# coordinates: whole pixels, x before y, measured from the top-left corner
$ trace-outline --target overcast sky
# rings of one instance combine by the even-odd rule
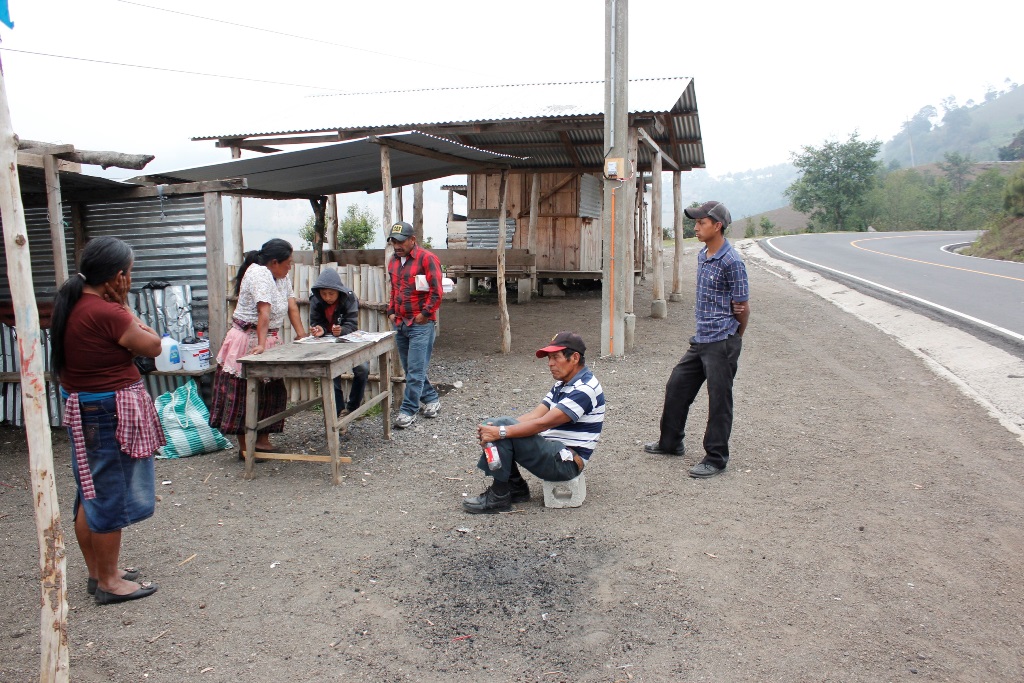
[[[335,1],[192,0],[8,0],[15,28],[0,27],[0,49],[14,129],[22,138],[74,144],[78,148],[156,154],[147,172],[224,161],[230,154],[208,142],[190,142],[192,136],[220,134],[223,121],[238,121],[242,131],[247,114],[262,109],[300,111],[310,96],[335,92],[604,79],[604,0],[446,0]],[[708,172],[717,176],[789,161],[792,151],[858,130],[864,139],[890,139],[909,115],[952,94],[962,103],[1024,79],[1018,36],[1002,35],[1004,27],[1018,25],[1024,13],[1017,4],[984,0],[953,6],[930,2],[685,2],[678,0],[632,0],[630,4],[629,74],[631,78],[688,76],[694,79]],[[291,238],[310,210],[303,202],[247,202],[246,249],[276,235]],[[427,186],[426,231],[442,244],[446,196],[435,182]],[[379,212],[379,196],[344,195],[339,202],[366,205]],[[125,178],[137,173],[112,170],[107,176]],[[166,69],[142,69],[97,62],[112,62]],[[173,70],[234,77],[223,78],[177,73]],[[407,190],[407,216],[411,215],[411,190]]]

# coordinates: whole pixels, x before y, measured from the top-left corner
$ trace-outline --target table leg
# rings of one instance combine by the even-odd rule
[[[391,422],[390,418],[392,403],[392,394],[390,366],[389,362],[390,354],[387,351],[378,357],[378,361],[380,382],[380,390],[386,394],[381,404],[382,408],[383,429],[384,439],[391,440]]]
[[[250,480],[254,477],[255,445],[257,439],[258,407],[258,384],[261,380],[257,378],[248,378],[246,388],[246,419],[245,442],[245,479]]]
[[[331,461],[332,484],[337,485],[341,483],[339,452],[339,435],[337,430],[338,416],[338,409],[335,403],[333,380],[328,372],[321,380],[321,392],[327,438]]]

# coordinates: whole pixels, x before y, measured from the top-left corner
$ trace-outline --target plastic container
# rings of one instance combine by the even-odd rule
[[[180,355],[182,363],[182,369],[185,371],[199,371],[208,369],[210,366],[210,341],[205,339],[192,340],[191,338],[182,342],[179,346]]]
[[[487,442],[483,448],[488,468],[492,471],[501,469],[502,465],[499,453],[496,445],[492,442]]]
[[[182,370],[182,362],[178,342],[171,338],[169,333],[165,333],[161,340],[161,353],[156,359],[156,367],[157,371],[168,372]]]

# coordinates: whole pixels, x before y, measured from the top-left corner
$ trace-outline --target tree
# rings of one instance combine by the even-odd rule
[[[998,155],[1000,161],[1024,160],[1024,127],[1014,136],[1012,141],[1007,146],[999,148]]]
[[[968,176],[970,175],[974,161],[971,159],[970,155],[964,156],[957,152],[947,153],[944,154],[945,163],[940,162],[938,166],[945,173],[948,180],[958,195],[965,190],[968,183]]]
[[[845,144],[830,139],[821,147],[804,146],[802,153],[792,153],[793,164],[803,175],[787,189],[785,194],[791,198],[793,207],[798,211],[810,214],[815,224],[826,230],[850,230],[855,213],[874,184],[881,165],[876,158],[882,143],[878,139],[865,142],[859,139],[858,133],[854,132]]]
[[[1007,212],[1016,217],[1024,217],[1024,168],[1022,168],[1011,180],[1007,182],[1004,197],[1004,207]]]
[[[364,207],[360,208],[353,204],[347,206],[345,215],[339,221],[337,243],[339,249],[362,249],[372,241],[379,228],[379,219]],[[314,217],[311,215],[299,231],[299,236],[309,248],[313,245]]]
[[[766,216],[762,216],[759,225],[761,230],[761,234],[765,236],[770,236],[774,235],[775,228],[775,224]]]

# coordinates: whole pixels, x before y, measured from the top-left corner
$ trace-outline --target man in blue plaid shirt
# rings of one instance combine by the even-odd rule
[[[708,478],[724,472],[729,459],[729,445],[733,416],[733,384],[749,314],[749,285],[744,263],[725,237],[725,231],[731,222],[731,214],[722,202],[708,201],[699,207],[685,209],[685,216],[696,220],[696,238],[706,246],[699,252],[695,309],[696,331],[685,354],[675,367],[667,384],[658,441],[645,444],[644,450],[649,453],[679,456],[684,454],[683,438],[689,409],[705,381],[709,398],[709,415],[703,443],[706,454],[702,461],[688,470],[693,478]]]

